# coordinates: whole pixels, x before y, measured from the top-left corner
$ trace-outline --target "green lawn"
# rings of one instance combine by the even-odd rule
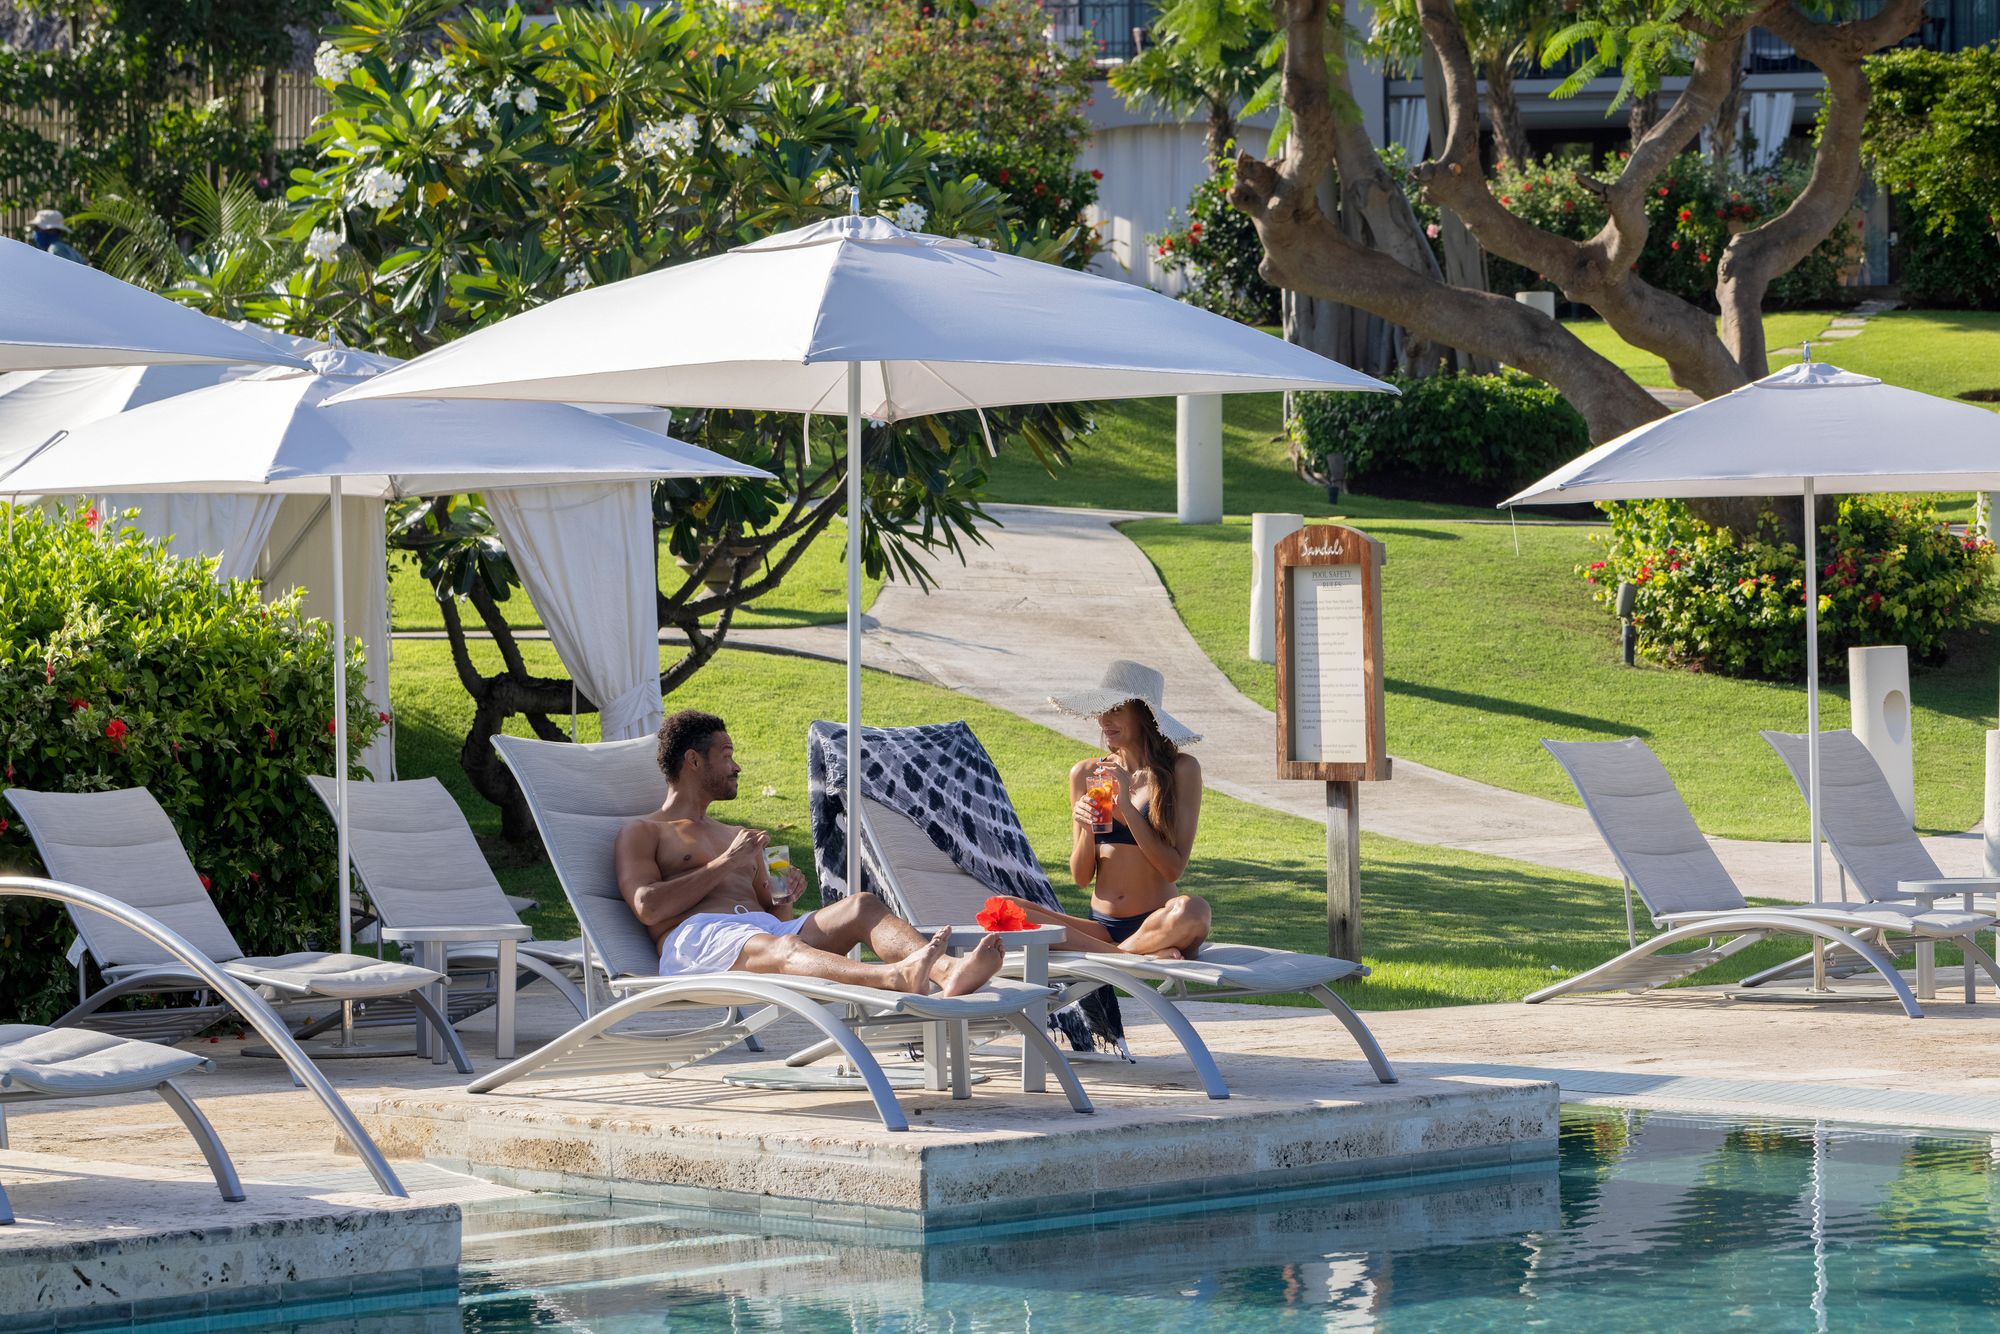
[[[1521,525],[1519,557],[1506,524],[1379,520],[1361,525],[1387,544],[1383,596],[1389,745],[1395,754],[1466,777],[1575,803],[1574,792],[1538,743],[1543,737],[1585,739],[1640,735],[1656,750],[1685,793],[1700,825],[1711,834],[1766,839],[1803,839],[1804,807],[1777,757],[1756,733],[1762,728],[1804,731],[1804,688],[1619,664],[1614,621],[1591,603],[1573,568],[1590,553],[1589,527]],[[1985,728],[1993,726],[2000,649],[1993,611],[1941,667],[1917,670],[1913,682],[1918,824],[1926,830],[1960,832],[1980,819]],[[1246,658],[1250,568],[1249,521],[1238,517],[1218,526],[1181,526],[1165,519],[1124,525],[1160,572],[1185,623],[1207,653],[1247,696],[1272,706],[1274,669]],[[1822,697],[1827,726],[1844,726],[1848,715],[1844,687],[1829,684]]]
[[[1551,979],[1603,961],[1624,947],[1623,908],[1612,883],[1489,857],[1407,844],[1370,835],[1363,842],[1365,959],[1376,973],[1348,993],[1367,1009],[1406,1008],[1515,999]],[[841,667],[835,663],[725,650],[672,703],[714,710],[729,719],[744,771],[740,800],[718,811],[723,818],[763,827],[810,864],[803,735],[809,721],[840,711]],[[1226,938],[1308,951],[1324,951],[1324,833],[1319,825],[1209,792],[1205,797],[1202,832],[1183,887],[1211,899]],[[966,718],[992,752],[1030,837],[1053,879],[1064,874],[1068,844],[1066,773],[1085,748],[1039,725],[927,684],[870,672],[865,684],[868,721],[893,725]],[[442,644],[404,641],[398,647],[392,686],[397,714],[400,773],[406,778],[435,773],[453,790],[492,850],[498,815],[470,792],[456,761],[469,709]],[[529,919],[545,937],[574,933],[545,863],[495,865],[504,884],[547,905]],[[1700,980],[1735,978],[1787,956],[1782,943],[1768,942]],[[553,654],[544,643],[523,646],[532,666],[554,670]],[[1084,896],[1057,880],[1066,902],[1080,910]],[[583,739],[595,739],[594,719],[585,719]]]
[[[1643,386],[1665,388],[1675,386],[1663,359],[1627,343],[1606,323],[1595,318],[1564,321],[1566,327],[1594,351],[1607,358]],[[1765,332],[1773,368],[1797,360],[1797,349],[1803,340],[1818,337],[1838,312],[1825,311],[1777,312],[1765,316]],[[1830,360],[1835,358],[1816,349],[1816,359]],[[1841,344],[1827,343],[1822,345],[1830,351]],[[1790,347],[1789,356],[1776,350]],[[1846,340],[1845,347],[1853,347],[1855,340]]]
[[[808,549],[777,590],[738,612],[731,624],[742,629],[837,623],[845,618],[845,523],[837,519]],[[442,630],[442,619],[432,592],[419,573],[413,559],[402,553],[391,553],[389,585],[393,630]],[[517,588],[503,607],[515,629],[541,628],[541,621],[525,591]],[[672,591],[683,577],[663,543],[659,555],[662,586]],[[864,608],[873,604],[883,581],[864,577]],[[477,614],[467,605],[462,613],[468,624],[477,626]]]

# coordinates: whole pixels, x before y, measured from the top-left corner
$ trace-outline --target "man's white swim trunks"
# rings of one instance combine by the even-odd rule
[[[734,913],[700,913],[685,920],[662,941],[659,968],[660,976],[722,972],[732,968],[751,939],[757,935],[794,936],[805,924],[808,914],[785,921],[762,911],[742,911]]]

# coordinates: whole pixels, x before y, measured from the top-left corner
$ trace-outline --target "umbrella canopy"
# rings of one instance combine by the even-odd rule
[[[1813,898],[1821,898],[1818,615],[1816,495],[1925,491],[1986,491],[2000,489],[2000,413],[1894,386],[1828,364],[1805,362],[1788,367],[1725,395],[1640,426],[1574,460],[1506,501],[1503,506],[1647,499],[1799,495],[1804,509],[1804,571],[1808,666],[1809,834],[1813,847]]]
[[[293,355],[211,317],[80,264],[13,240],[0,239],[0,327],[0,371],[158,364],[218,363],[301,364]]]
[[[268,371],[268,365],[241,362],[68,368],[0,373],[0,472],[55,434],[163,399]],[[246,324],[231,324],[234,329],[268,343],[281,352],[300,358],[327,345]]]
[[[2000,487],[2000,414],[1972,405],[1905,389],[1822,362],[1792,365],[1731,393],[1642,425],[1582,455],[1506,501],[1505,506],[1634,499],[1801,495],[1808,477],[1816,494],[1993,490]]]
[[[412,395],[610,402],[846,414],[849,458],[860,456],[862,420],[896,421],[929,413],[1056,401],[1299,390],[1396,391],[1390,386],[1279,339],[1142,288],[860,216],[855,214],[772,236],[719,255],[578,293],[474,332],[336,398],[334,402]],[[860,631],[861,468],[847,469],[847,773],[861,774]],[[860,885],[859,839],[848,839],[848,884]]]
[[[1309,389],[1393,390],[1390,386],[1279,339],[1135,285],[981,248],[966,241],[904,231],[883,218],[855,216],[826,221],[699,260],[575,294],[469,334],[347,393],[339,401],[398,396],[579,400],[822,413],[848,410],[847,366],[860,363],[861,416],[883,422],[954,410],[1082,399]]]
[[[274,370],[166,399],[73,428],[68,435],[0,476],[0,489],[48,495],[108,489],[162,493],[247,491],[325,494],[336,477],[347,495],[394,497],[585,482],[704,476],[768,477],[762,470],[619,420],[565,405],[407,400],[321,409],[325,399],[396,363],[346,348],[309,353],[310,371]]]

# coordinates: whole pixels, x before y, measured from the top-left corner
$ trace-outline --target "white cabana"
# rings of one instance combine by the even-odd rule
[[[610,417],[559,404],[509,405],[411,400],[321,409],[325,399],[388,364],[383,359],[339,348],[309,355],[315,373],[277,370],[164,400],[83,426],[21,464],[0,486],[47,494],[96,493],[112,486],[159,494],[239,492],[265,497],[358,495],[378,501],[411,495],[616,485],[643,499],[647,483],[655,477],[769,476],[760,470]],[[615,656],[593,661],[596,675],[627,715],[648,716],[631,696],[649,689],[657,718],[658,629],[650,614],[653,579],[651,527],[644,525],[646,617],[642,628],[621,620],[610,627]],[[347,763],[346,692],[335,690],[341,949],[349,948],[347,827],[344,816]],[[337,679],[346,676],[344,523],[332,526],[332,611]],[[551,541],[545,525],[561,520],[561,507],[529,504],[515,509],[516,536],[528,550]],[[604,577],[581,551],[572,569],[590,578]],[[614,543],[630,543],[630,530],[609,534]]]
[[[14,240],[0,240],[0,371],[157,364],[248,363],[300,366],[292,355],[200,312],[77,263]]]
[[[1825,363],[1802,362],[1731,392],[1637,428],[1588,452],[1504,502],[1504,506],[1670,498],[1800,496],[1803,504],[1808,677],[1809,828],[1813,849],[1813,898],[1820,899],[1823,885],[1819,814],[1819,690],[1816,496],[1834,494],[2000,490],[2000,413],[1890,385]]]
[[[893,422],[930,413],[1067,400],[1294,390],[1395,390],[1381,382],[1257,330],[1130,284],[983,248],[971,242],[902,230],[885,219],[856,214],[765,238],[725,253],[578,293],[479,330],[340,396],[335,402],[407,396],[557,400],[845,414],[850,458],[859,457],[863,419]],[[847,772],[860,774],[860,632],[861,467],[848,468]],[[847,884],[859,885],[859,838],[848,838]]]

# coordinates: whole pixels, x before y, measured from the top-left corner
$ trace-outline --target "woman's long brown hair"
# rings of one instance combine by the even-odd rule
[[[1149,819],[1154,828],[1169,844],[1174,846],[1174,819],[1176,803],[1175,777],[1178,747],[1164,737],[1150,708],[1142,702],[1134,701],[1134,710],[1143,720],[1141,728],[1145,763],[1153,777],[1155,798],[1151,805]]]

